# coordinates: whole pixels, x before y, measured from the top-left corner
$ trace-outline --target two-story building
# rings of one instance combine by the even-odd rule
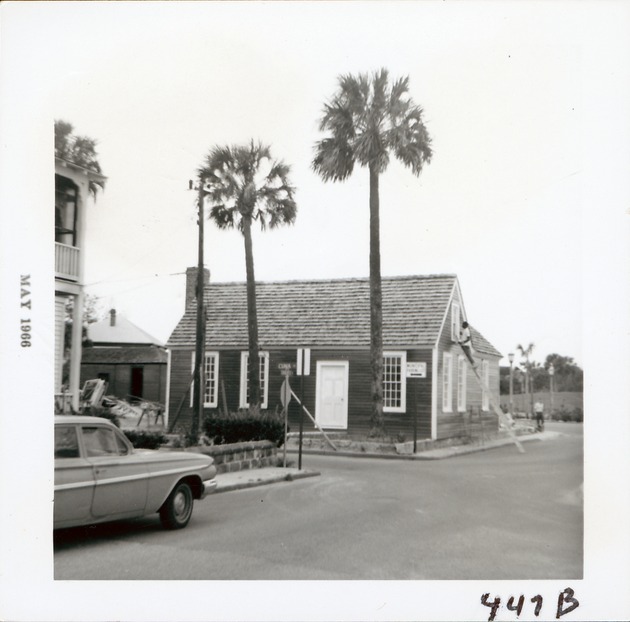
[[[55,349],[54,384],[56,403],[78,409],[79,403],[82,330],[84,271],[84,255],[86,212],[89,195],[90,182],[104,182],[107,178],[100,174],[60,158],[55,157]],[[66,306],[70,298],[73,302],[72,331],[68,355],[65,348]],[[64,364],[67,358],[67,378],[64,380]]]

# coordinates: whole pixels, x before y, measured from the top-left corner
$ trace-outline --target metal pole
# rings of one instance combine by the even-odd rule
[[[513,416],[513,364],[514,363],[510,362],[509,388],[509,408],[510,416],[514,417]]]
[[[417,427],[418,411],[419,407],[418,402],[418,383],[416,379],[415,386],[415,398],[414,421],[414,441],[413,450],[414,454],[417,453]]]
[[[555,370],[553,364],[549,365],[550,385],[550,418],[554,411],[554,374]]]

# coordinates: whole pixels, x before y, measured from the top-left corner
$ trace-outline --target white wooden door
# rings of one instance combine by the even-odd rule
[[[324,428],[347,429],[348,417],[348,375],[349,365],[347,361],[319,361],[317,365],[317,390],[316,419],[319,425]]]

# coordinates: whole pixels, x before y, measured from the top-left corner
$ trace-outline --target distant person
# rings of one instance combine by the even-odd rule
[[[534,412],[536,421],[536,425],[538,430],[542,430],[544,427],[544,405],[541,401],[537,401],[534,405]]]
[[[473,357],[474,351],[472,343],[472,339],[470,330],[469,325],[465,320],[462,324],[462,328],[460,332],[460,338],[458,343],[462,346],[463,350],[473,367],[476,368],[476,364]]]

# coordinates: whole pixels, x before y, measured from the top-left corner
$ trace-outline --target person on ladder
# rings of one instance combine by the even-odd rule
[[[467,357],[474,369],[476,369],[477,365],[473,357],[474,351],[472,343],[472,339],[470,330],[469,325],[465,320],[462,324],[462,328],[460,332],[460,338],[459,343]]]

